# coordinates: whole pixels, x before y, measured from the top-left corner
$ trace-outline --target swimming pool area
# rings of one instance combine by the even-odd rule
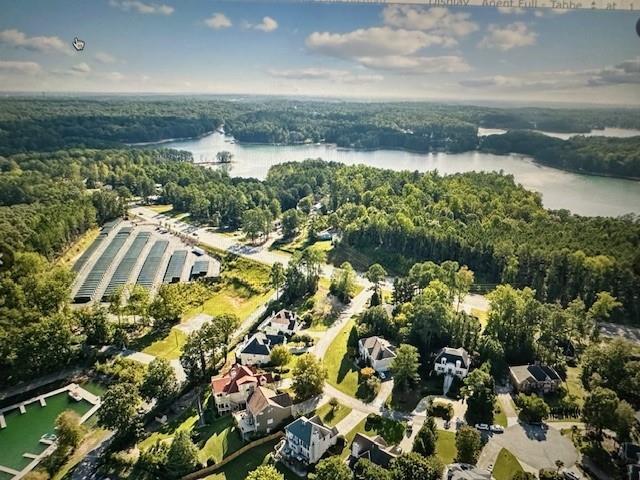
[[[83,423],[96,411],[100,404],[100,389],[86,386],[82,387],[75,384],[71,384],[64,387],[5,408],[0,411],[0,480],[7,480],[20,477],[35,467],[42,458],[50,453],[56,447],[51,435],[55,433],[54,425],[56,417],[65,410],[70,410],[79,414]]]

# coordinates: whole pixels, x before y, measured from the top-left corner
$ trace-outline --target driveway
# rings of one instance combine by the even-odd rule
[[[517,424],[506,429],[504,433],[491,435],[480,456],[478,463],[479,468],[486,468],[491,463],[495,464],[496,457],[502,448],[506,448],[518,459],[525,470],[537,472],[540,468],[555,468],[555,461],[560,460],[568,467],[573,466],[578,459],[578,453],[570,440],[562,436],[558,430],[550,427],[539,427],[526,424]]]

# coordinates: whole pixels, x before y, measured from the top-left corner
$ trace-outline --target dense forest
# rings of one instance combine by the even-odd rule
[[[328,142],[343,147],[363,149],[406,149],[419,152],[440,151],[460,152],[476,149],[479,145],[478,128],[534,129],[563,132],[585,132],[601,127],[640,128],[640,111],[629,109],[584,109],[506,108],[418,103],[363,103],[303,101],[251,98],[233,100],[207,97],[100,97],[80,99],[8,97],[0,100],[0,155],[32,151],[52,151],[69,147],[92,148],[113,148],[128,143],[140,143],[203,135],[224,124],[226,131],[242,142],[293,144],[309,142]],[[594,139],[562,141],[538,139],[535,134],[515,133],[503,139],[489,138],[482,143],[483,148],[501,153],[518,152],[534,155],[541,162],[561,168],[634,177],[640,176],[634,141],[621,139]]]
[[[480,146],[481,150],[499,154],[517,153],[524,154],[534,157],[538,162],[562,169],[609,175],[640,178],[640,137],[622,138],[574,136],[567,140],[562,140],[531,131],[517,131],[513,130],[501,135],[490,135],[482,140]]]

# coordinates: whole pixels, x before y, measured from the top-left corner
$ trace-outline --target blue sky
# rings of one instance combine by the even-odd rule
[[[296,2],[184,0],[0,0],[0,91],[124,92],[305,95],[375,99],[498,100],[523,102],[552,101],[640,104],[640,39],[635,32],[636,15],[627,12],[526,10],[473,7],[444,9],[414,6]],[[75,52],[70,46],[75,35],[87,42],[83,52]]]

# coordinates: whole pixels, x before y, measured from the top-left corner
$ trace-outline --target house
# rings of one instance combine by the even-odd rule
[[[518,392],[527,393],[546,393],[555,392],[562,383],[561,379],[557,372],[551,367],[543,365],[532,364],[534,365],[522,365],[509,367],[510,377],[514,387]]]
[[[358,345],[360,358],[365,362],[371,365],[374,370],[379,373],[389,371],[392,360],[396,357],[395,347],[382,337],[375,336],[359,339]]]
[[[302,328],[302,323],[297,314],[289,310],[283,309],[276,313],[274,312],[258,326],[258,330],[262,331],[267,334],[274,335],[285,335],[289,336],[294,334]]]
[[[243,365],[263,365],[269,363],[271,359],[271,352],[274,347],[278,345],[285,345],[287,340],[285,336],[281,335],[270,335],[263,332],[258,332],[246,339],[237,347],[236,356],[239,362]]]
[[[334,427],[330,428],[324,425],[317,415],[309,419],[304,416],[302,416],[297,419],[285,427],[285,437],[281,443],[276,447],[276,456],[284,461],[293,465],[301,465],[304,467],[317,463],[330,447],[336,445],[338,437],[338,430]]]
[[[640,446],[636,444],[629,442],[623,442],[620,446],[618,451],[618,455],[621,461],[625,464],[640,464]]]
[[[444,478],[448,480],[491,480],[493,477],[489,471],[479,468],[474,465],[462,463],[455,463],[446,466]]]
[[[283,393],[279,394],[272,389],[262,386],[258,386],[251,395],[247,403],[246,410],[233,413],[234,418],[244,440],[251,433],[267,434],[276,429],[288,419],[292,416],[292,400],[288,393]]]
[[[442,374],[454,376],[463,379],[468,374],[471,362],[468,352],[463,348],[457,348],[443,347],[438,353],[435,358],[434,365],[434,369],[437,374]]]
[[[381,436],[371,437],[357,432],[351,444],[351,454],[349,460],[349,464],[352,468],[359,459],[365,458],[378,465],[384,468],[388,468],[392,460],[398,457],[401,451],[398,447],[389,447]]]
[[[224,374],[211,380],[211,386],[216,408],[219,414],[245,409],[248,399],[258,386],[265,386],[273,383],[273,376],[269,373],[261,372],[254,367],[245,366],[236,364]]]
[[[627,480],[640,480],[640,464],[636,464],[638,465],[628,465],[627,468]]]

